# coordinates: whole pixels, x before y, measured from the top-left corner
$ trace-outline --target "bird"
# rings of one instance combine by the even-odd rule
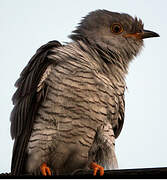
[[[10,126],[11,136],[14,141],[12,158],[11,163],[11,172],[13,175],[30,174],[48,176],[74,173],[80,170],[84,170],[93,169],[93,175],[100,173],[101,177],[105,170],[118,169],[118,164],[115,152],[115,140],[119,135],[122,129],[124,121],[125,105],[125,99],[126,82],[125,78],[128,73],[128,68],[130,63],[141,51],[144,44],[143,40],[147,38],[160,37],[156,32],[144,29],[144,25],[141,19],[133,17],[128,14],[109,11],[104,9],[97,9],[87,14],[80,22],[74,31],[68,36],[72,41],[62,44],[56,40],[51,41],[41,46],[30,60],[21,73],[15,84],[16,90],[12,98],[14,107],[11,112],[10,118],[11,124]]]

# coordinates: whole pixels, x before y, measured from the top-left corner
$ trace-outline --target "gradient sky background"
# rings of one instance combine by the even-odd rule
[[[140,17],[143,21],[145,25],[145,29],[152,30],[160,34],[161,38],[145,39],[145,47],[139,56],[130,64],[129,71],[127,78],[126,104],[125,121],[123,129],[121,134],[116,141],[116,152],[120,169],[121,168],[163,167],[167,166],[167,158],[166,154],[167,150],[167,116],[166,118],[167,86],[166,80],[167,74],[167,60],[166,56],[167,49],[166,44],[167,40],[166,35],[167,25],[166,21],[167,13],[167,1],[163,0],[135,0],[137,1],[129,0],[124,1],[102,0],[47,0],[0,0],[0,114],[1,118],[0,133],[0,173],[10,171],[10,164],[12,153],[13,142],[10,136],[10,123],[9,118],[12,107],[11,97],[15,91],[14,84],[18,78],[20,73],[29,60],[40,46],[51,40],[58,40],[62,43],[69,42],[68,36],[77,25],[83,16],[87,15],[88,12],[98,9],[106,9],[111,11],[124,12],[134,16]]]

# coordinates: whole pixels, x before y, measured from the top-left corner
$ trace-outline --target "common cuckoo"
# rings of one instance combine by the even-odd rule
[[[17,89],[12,98],[14,107],[11,113],[11,136],[14,141],[11,171],[13,175],[18,175],[26,173],[31,174],[52,175],[50,174],[58,175],[71,173],[75,172],[79,169],[93,169],[95,176],[97,171],[100,171],[100,175],[103,175],[105,169],[113,169],[118,168],[115,152],[115,140],[119,135],[123,126],[125,105],[124,98],[124,92],[126,87],[125,78],[128,71],[128,66],[131,61],[140,51],[143,45],[143,39],[153,37],[158,37],[159,35],[152,31],[144,30],[142,21],[127,14],[112,12],[105,10],[96,10],[87,15],[69,37],[72,41],[63,45],[56,41],[52,41],[40,47],[23,70],[15,85]]]

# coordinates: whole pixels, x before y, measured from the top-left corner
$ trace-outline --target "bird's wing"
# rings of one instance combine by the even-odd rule
[[[118,98],[119,102],[119,110],[118,114],[119,112],[118,117],[118,124],[114,130],[115,136],[116,139],[119,135],[122,129],[124,121],[124,117],[125,107],[124,94],[121,94],[121,96],[120,94]]]
[[[16,81],[15,85],[17,89],[12,98],[14,106],[13,110],[12,110],[10,119],[11,121],[11,133],[12,139],[15,139],[14,143],[12,161],[11,166],[11,170],[12,174],[17,175],[23,172],[24,167],[23,166],[26,154],[25,151],[28,141],[30,137],[34,118],[39,105],[44,98],[46,94],[47,90],[47,86],[44,81],[44,74],[47,74],[49,70],[48,68],[50,64],[57,63],[47,57],[50,55],[52,49],[62,45],[57,41],[51,41],[46,44],[42,46],[38,49],[36,53],[31,59],[20,75],[20,78]]]

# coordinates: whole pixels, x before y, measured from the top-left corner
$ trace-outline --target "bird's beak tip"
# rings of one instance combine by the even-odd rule
[[[131,33],[125,34],[124,37],[129,38],[127,37],[132,37],[138,39],[143,39],[155,37],[159,37],[161,36],[157,33],[152,31],[146,30],[141,31],[143,32]]]
[[[142,39],[155,37],[159,37],[161,36],[157,33],[152,31],[147,30],[143,30],[143,32],[141,36]]]

